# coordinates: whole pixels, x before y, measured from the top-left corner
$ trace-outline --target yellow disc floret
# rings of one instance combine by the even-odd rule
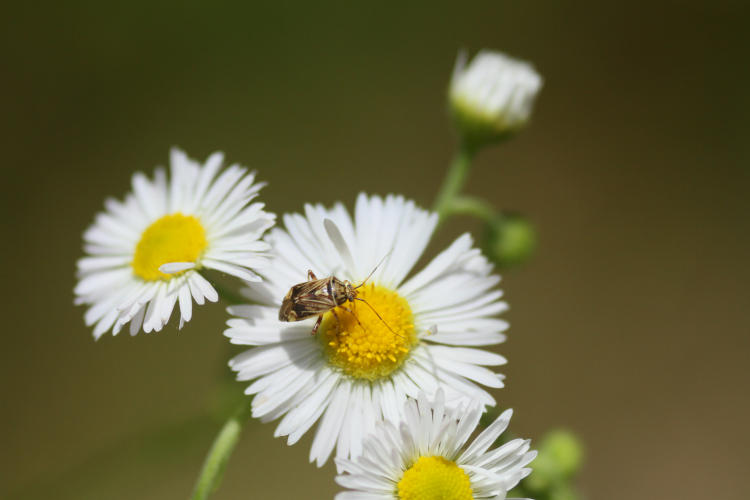
[[[466,473],[452,461],[440,456],[421,456],[403,475],[397,486],[399,499],[404,500],[473,500],[470,479]]]
[[[357,300],[343,304],[325,315],[320,330],[320,338],[329,362],[351,377],[372,380],[387,376],[400,367],[417,341],[415,332],[412,312],[407,301],[395,292],[379,286],[367,285],[358,289],[358,297],[368,303]]]
[[[160,218],[151,224],[143,233],[136,247],[134,258],[132,262],[133,272],[142,279],[149,281],[172,278],[174,274],[166,274],[159,271],[159,267],[164,264],[174,262],[196,262],[207,245],[204,228],[196,217],[184,215],[180,213],[175,213]]]

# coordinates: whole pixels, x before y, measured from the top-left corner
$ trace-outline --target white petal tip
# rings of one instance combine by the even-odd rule
[[[166,274],[172,274],[184,271],[190,269],[195,268],[195,263],[191,262],[172,262],[170,263],[165,263],[159,267],[159,271]]]

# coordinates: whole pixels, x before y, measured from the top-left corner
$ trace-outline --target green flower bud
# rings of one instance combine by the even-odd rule
[[[516,266],[526,261],[532,254],[536,248],[537,238],[536,232],[532,224],[522,216],[513,214],[500,214],[488,223],[486,231],[485,250],[490,259],[502,268],[506,268]]]
[[[563,500],[569,498],[573,499],[577,498],[570,486],[570,481],[581,465],[583,454],[582,447],[578,439],[570,431],[558,430],[549,433],[545,436],[538,450],[538,455],[531,465],[533,471],[531,475],[524,479],[523,486],[533,493],[537,494],[548,491],[550,498],[559,498]]]
[[[564,476],[569,477],[575,474],[579,469],[582,463],[583,455],[583,451],[582,446],[578,438],[570,432],[565,430],[557,430],[549,433],[544,439],[542,446],[543,451],[549,454],[557,465]]]
[[[536,95],[542,86],[542,79],[530,64],[512,58],[498,52],[483,50],[467,65],[465,52],[459,53],[454,70],[449,91],[449,103],[458,127],[465,141],[475,147],[498,141],[521,128],[528,122]]]

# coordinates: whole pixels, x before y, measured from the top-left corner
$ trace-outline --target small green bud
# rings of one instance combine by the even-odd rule
[[[530,64],[512,58],[498,52],[483,50],[478,53],[468,65],[465,52],[459,53],[454,69],[449,91],[449,102],[451,110],[463,139],[474,148],[500,140],[520,129],[528,122],[536,95],[542,86],[542,79]]]
[[[557,465],[564,476],[569,477],[575,474],[581,466],[583,457],[583,451],[582,446],[578,438],[571,432],[564,430],[558,430],[548,433],[542,444],[542,449],[549,454]]]
[[[531,223],[522,216],[514,214],[499,214],[488,223],[485,244],[485,250],[490,259],[502,268],[514,267],[526,261],[533,253],[536,247],[537,239],[536,231]]]
[[[582,446],[577,438],[570,431],[558,430],[549,433],[545,436],[538,450],[538,455],[531,465],[533,470],[530,476],[523,480],[523,485],[530,491],[536,494],[547,491],[551,494],[558,491],[561,500],[569,497],[563,495],[573,494],[569,484],[571,479],[581,466],[583,454]]]

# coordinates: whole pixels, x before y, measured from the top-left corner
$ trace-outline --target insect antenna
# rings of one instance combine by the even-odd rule
[[[383,258],[380,261],[365,279],[358,285],[352,288],[355,289],[359,288],[362,286],[369,280],[377,269],[385,260],[391,253],[393,251],[389,251],[389,252],[385,254]]]
[[[407,339],[402,335],[401,335],[393,330],[377,311],[365,300],[357,297],[355,297],[355,300],[358,300],[363,302],[368,306],[393,334],[403,339]]]

